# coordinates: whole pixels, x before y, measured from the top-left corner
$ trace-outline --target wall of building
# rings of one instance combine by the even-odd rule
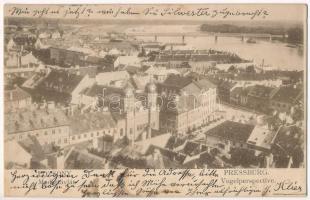
[[[23,99],[19,101],[6,101],[5,104],[5,109],[6,113],[8,111],[17,110],[23,108],[29,107],[31,104],[31,97],[28,98],[24,99]]]
[[[12,134],[7,134],[5,140],[14,140],[18,141],[26,139],[29,136],[27,135],[34,136],[37,138],[41,145],[51,144],[53,143],[59,146],[63,146],[69,143],[69,126],[61,126],[57,127],[53,127],[44,129],[34,130],[23,132],[19,132]]]
[[[223,150],[227,152],[229,152],[231,148],[248,148],[248,145],[246,143],[234,141],[226,140],[222,138],[216,137],[217,136],[206,135],[206,141],[207,145],[209,145]]]
[[[183,112],[166,114],[166,113],[161,114],[160,120],[161,122],[161,129],[171,132],[181,134],[186,134],[187,132],[199,127],[202,125],[211,121],[214,119],[213,113],[218,110],[218,106],[216,100],[216,88],[210,89],[201,93],[196,99],[200,102],[195,108]]]
[[[113,128],[106,128],[102,129],[88,131],[83,133],[75,134],[71,132],[70,134],[68,146],[70,143],[70,145],[79,143],[87,141],[90,141],[103,136],[107,135],[113,137],[117,136],[117,129]]]

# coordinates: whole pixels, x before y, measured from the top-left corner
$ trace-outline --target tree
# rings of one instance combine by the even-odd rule
[[[237,68],[233,65],[231,65],[228,69],[227,71],[231,73],[233,73],[237,72]]]
[[[140,53],[139,52],[138,57],[145,57],[146,56],[146,52],[144,48],[142,46],[142,49]]]
[[[292,28],[288,29],[287,33],[288,35],[287,41],[291,43],[303,43],[303,29],[299,27],[294,27],[296,28]]]
[[[250,65],[246,67],[246,72],[249,73],[255,73],[255,70],[254,65]]]

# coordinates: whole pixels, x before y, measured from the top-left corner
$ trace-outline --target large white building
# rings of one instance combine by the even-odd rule
[[[30,136],[35,136],[42,145],[50,144],[54,144],[59,146],[63,146],[69,144],[69,124],[68,117],[65,112],[57,109],[48,109],[47,107],[43,109],[35,108],[30,109],[18,110],[18,112],[12,112],[6,115],[5,116],[5,141],[13,140],[20,141]]]
[[[165,82],[160,85],[160,89],[162,98],[163,98],[162,107],[160,115],[160,129],[164,131],[173,133],[183,135],[211,121],[215,118],[221,116],[216,116],[215,113],[218,109],[218,105],[216,101],[216,86],[210,82],[206,80],[193,81],[189,78],[173,75],[167,78]]]

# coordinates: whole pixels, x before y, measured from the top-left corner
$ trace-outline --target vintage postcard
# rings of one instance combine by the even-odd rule
[[[5,4],[4,9],[4,63],[3,67],[4,85],[4,192],[7,197],[170,197],[302,196],[307,195],[306,170],[306,143],[307,27],[307,4],[155,4],[151,5],[108,4],[86,5],[52,4]]]

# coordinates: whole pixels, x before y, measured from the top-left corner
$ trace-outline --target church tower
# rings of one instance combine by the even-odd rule
[[[147,93],[148,105],[148,129],[147,138],[150,138],[151,136],[151,130],[154,129],[158,130],[159,128],[159,112],[157,104],[157,92],[156,85],[152,81],[148,86],[147,90],[148,94]]]
[[[126,116],[125,117],[125,133],[128,139],[131,140],[133,147],[134,145],[134,141],[136,137],[136,128],[135,103],[135,98],[134,91],[132,88],[128,87],[125,91],[124,104],[124,112]]]
[[[157,110],[157,96],[156,85],[152,82],[151,82],[148,87],[148,108],[152,109],[150,110],[153,111]]]
[[[135,102],[134,92],[132,88],[126,88],[124,100],[124,112],[128,114],[130,113],[132,114],[134,112]]]

